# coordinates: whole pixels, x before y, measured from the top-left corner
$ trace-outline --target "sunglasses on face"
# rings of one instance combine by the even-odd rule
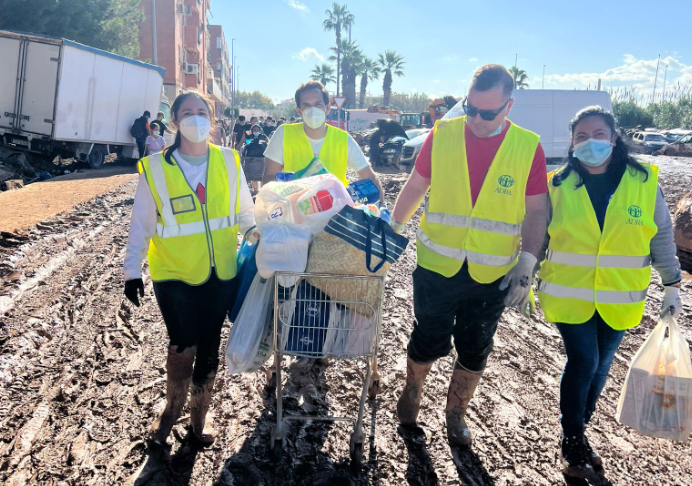
[[[494,120],[505,108],[511,99],[511,98],[506,101],[498,110],[480,110],[468,104],[468,98],[466,98],[463,103],[462,106],[464,110],[468,117],[473,118],[479,114],[483,120],[490,121]]]

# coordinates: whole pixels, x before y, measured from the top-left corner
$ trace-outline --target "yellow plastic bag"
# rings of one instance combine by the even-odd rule
[[[677,322],[672,316],[663,317],[634,357],[631,365],[618,403],[617,418],[620,423],[632,427],[644,435],[676,441],[686,441],[692,431],[692,363],[688,344],[680,332]]]

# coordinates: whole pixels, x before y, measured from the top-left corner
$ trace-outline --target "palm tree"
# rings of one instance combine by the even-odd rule
[[[347,99],[344,108],[355,108],[355,101],[356,97],[355,92],[356,78],[357,74],[356,67],[360,64],[362,57],[362,53],[355,42],[350,42],[346,40],[342,40],[339,46],[329,49],[336,54],[328,58],[332,61],[337,60],[337,56],[341,56],[341,85],[343,89],[343,94]]]
[[[403,57],[395,52],[387,50],[383,53],[379,54],[377,62],[378,65],[384,73],[383,84],[383,105],[388,106],[391,98],[393,78],[394,75],[401,76],[404,74],[403,69],[405,62]]]
[[[326,10],[325,13],[327,17],[323,22],[323,27],[325,31],[335,31],[337,54],[336,58],[337,62],[337,96],[340,96],[340,80],[341,58],[341,53],[338,49],[341,44],[341,34],[342,30],[347,30],[354,22],[354,16],[349,12],[346,4],[340,6],[338,3],[334,2],[331,10]]]
[[[319,81],[322,85],[327,86],[328,83],[332,83],[336,81],[336,79],[334,76],[334,68],[330,65],[326,63],[322,63],[321,65],[315,65],[315,66],[310,76],[312,80]]]
[[[508,69],[511,74],[512,74],[514,82],[514,89],[524,89],[529,88],[528,82],[528,77],[526,71],[520,69],[514,66]]]
[[[363,57],[361,61],[356,68],[357,74],[361,75],[360,84],[360,97],[359,108],[364,108],[366,95],[367,85],[369,81],[373,81],[379,78],[381,71],[377,63],[368,57]]]

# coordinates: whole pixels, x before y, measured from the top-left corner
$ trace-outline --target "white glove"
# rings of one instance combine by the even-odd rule
[[[517,263],[504,277],[499,287],[499,290],[504,290],[509,287],[509,291],[504,301],[505,306],[510,307],[517,306],[523,304],[526,300],[530,291],[534,269],[538,258],[527,252],[521,252]]]
[[[676,318],[682,313],[682,304],[679,293],[681,288],[673,286],[664,286],[664,297],[662,302],[660,315],[662,318],[669,314]]]

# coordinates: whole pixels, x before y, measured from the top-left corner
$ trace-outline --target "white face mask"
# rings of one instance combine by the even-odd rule
[[[196,143],[204,141],[208,137],[211,127],[210,119],[197,115],[193,115],[183,119],[180,123],[180,129],[182,136],[191,142]]]
[[[321,127],[325,122],[326,118],[326,113],[322,110],[316,107],[312,107],[302,111],[302,117],[304,122],[309,128],[313,129],[317,129]]]
[[[254,131],[252,132],[254,136],[259,136],[260,132],[258,131]]]

